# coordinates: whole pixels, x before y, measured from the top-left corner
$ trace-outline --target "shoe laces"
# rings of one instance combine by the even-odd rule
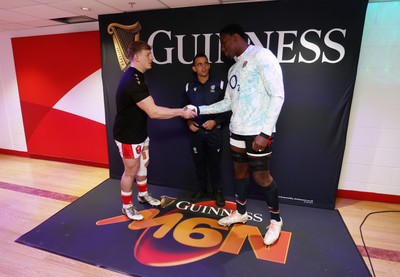
[[[156,199],[152,197],[150,193],[146,193],[146,194],[142,196],[146,201],[155,201]]]
[[[277,233],[279,231],[279,227],[278,224],[277,224],[275,222],[271,223],[268,227],[268,232],[270,231],[272,233]]]
[[[137,214],[139,213],[133,205],[127,208],[125,208],[125,210],[132,213],[136,215]]]
[[[235,211],[229,216],[232,218],[238,217],[242,217],[246,214],[243,214],[243,215],[238,212],[239,211]]]

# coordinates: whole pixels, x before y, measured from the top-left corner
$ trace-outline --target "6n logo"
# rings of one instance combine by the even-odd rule
[[[157,208],[140,211],[145,218],[141,221],[134,221],[129,224],[128,228],[132,230],[145,230],[134,244],[134,254],[136,259],[143,264],[151,266],[175,266],[194,262],[211,256],[220,252],[223,252],[238,255],[244,243],[247,239],[257,259],[285,264],[289,247],[291,237],[291,233],[282,231],[279,239],[277,243],[271,246],[265,246],[263,242],[263,237],[258,227],[249,225],[235,224],[231,228],[220,226],[216,219],[204,217],[191,217],[184,220],[184,214],[178,210],[174,210],[157,218],[156,215],[160,212]],[[98,221],[96,225],[106,225],[130,220],[125,216],[118,216],[111,218]]]

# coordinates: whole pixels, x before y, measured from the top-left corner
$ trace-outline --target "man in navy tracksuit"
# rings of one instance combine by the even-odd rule
[[[194,193],[190,199],[193,202],[198,202],[203,196],[207,189],[208,177],[210,175],[210,183],[212,187],[217,206],[224,206],[225,202],[221,180],[220,162],[221,158],[222,134],[222,128],[229,121],[230,115],[230,111],[225,113],[205,115],[200,115],[186,122],[190,131],[190,138],[193,156],[196,169],[197,182]],[[210,65],[205,54],[200,53],[195,56],[193,62],[192,69],[196,74],[196,78],[191,82],[186,84],[186,93],[189,103],[195,106],[208,105],[221,101],[224,97],[224,82],[218,79],[210,78]]]

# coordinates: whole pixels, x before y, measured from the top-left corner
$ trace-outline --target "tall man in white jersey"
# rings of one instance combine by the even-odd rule
[[[231,110],[232,114],[229,128],[231,133],[230,142],[232,158],[234,166],[235,193],[237,210],[226,217],[220,219],[218,223],[224,226],[229,226],[235,223],[246,223],[248,217],[246,208],[247,194],[249,183],[249,173],[251,169],[253,179],[259,185],[270,212],[271,220],[264,238],[265,245],[270,245],[275,243],[279,237],[283,223],[279,210],[279,205],[277,185],[269,172],[269,164],[272,151],[272,143],[276,125],[284,100],[284,90],[282,72],[278,60],[270,50],[248,44],[246,36],[241,26],[232,23],[221,30],[220,37],[222,51],[227,58],[236,58],[236,63],[229,69],[227,89],[223,100],[212,105],[196,107],[198,114],[207,114],[218,113]]]

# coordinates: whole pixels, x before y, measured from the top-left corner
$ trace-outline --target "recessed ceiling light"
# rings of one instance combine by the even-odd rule
[[[87,7],[82,7],[81,10],[88,11],[91,9]]]
[[[51,19],[51,20],[67,24],[73,24],[78,23],[91,22],[98,21],[94,18],[93,18],[86,16],[73,16],[75,17],[71,17],[59,18]]]

